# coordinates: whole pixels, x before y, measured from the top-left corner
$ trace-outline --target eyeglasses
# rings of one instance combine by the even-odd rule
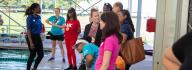
[[[104,5],[111,5],[108,3],[104,3]]]
[[[111,7],[110,3],[104,3],[103,10],[104,11],[112,11],[112,5]]]
[[[70,8],[68,12],[69,13],[74,13],[73,8]]]
[[[72,13],[74,12],[70,11],[67,13],[74,14]]]

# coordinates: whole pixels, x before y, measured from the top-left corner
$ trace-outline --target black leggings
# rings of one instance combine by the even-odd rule
[[[125,70],[129,70],[129,69],[131,65],[127,64],[126,63]]]
[[[26,37],[27,42],[30,53],[30,55],[27,62],[27,70],[30,70],[32,64],[34,59],[36,56],[37,53],[37,57],[35,61],[34,68],[35,69],[37,69],[38,66],[44,56],[43,47],[42,41],[40,35],[31,35],[31,36],[35,49],[32,50],[30,47],[30,45],[28,37]]]

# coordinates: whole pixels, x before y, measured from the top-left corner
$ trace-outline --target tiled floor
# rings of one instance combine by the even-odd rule
[[[58,47],[56,51],[56,53],[55,60],[52,61],[48,61],[48,60],[51,56],[52,55],[45,56],[39,66],[39,69],[42,70],[63,70],[67,68],[68,66],[68,62],[67,58],[66,49],[65,50],[65,58],[66,62],[64,62],[66,63],[62,62],[62,57],[61,56],[59,47],[57,46]],[[81,60],[80,55],[76,50],[76,58],[77,64],[78,66]]]
[[[146,59],[142,61],[131,66],[130,70],[152,70],[152,56],[150,56],[146,55]]]
[[[48,61],[48,60],[50,57],[50,55],[44,56],[44,57],[38,68],[38,70],[63,70],[68,67],[68,62],[67,58],[66,49],[64,46],[65,53],[65,57],[66,61],[65,63],[62,62],[62,58],[61,56],[59,47],[57,46],[56,54],[55,59],[54,61]],[[146,56],[146,59],[138,63],[131,66],[130,70],[152,70],[152,56]],[[77,51],[76,53],[77,63],[78,66],[81,60],[80,55]],[[50,41],[49,43],[44,43],[44,48],[48,48],[50,51],[51,45]],[[11,47],[16,46],[18,45],[19,48],[19,45],[17,44],[11,43],[6,45]],[[145,49],[151,49],[150,46],[145,45]],[[1,47],[3,44],[0,44]],[[26,46],[23,47],[27,48]]]
[[[47,61],[49,57],[50,59],[50,55],[44,57],[39,67],[40,70],[63,70],[68,67],[68,64],[66,55],[65,53],[66,61],[64,64],[61,59],[62,59],[61,55],[60,54],[60,49],[58,48],[56,53],[56,57],[55,61]],[[130,70],[152,70],[152,56],[147,56],[146,54],[146,59],[138,63],[131,66]],[[80,54],[76,52],[76,57],[77,57],[76,61],[77,59],[77,64],[79,64],[81,60],[80,59]]]

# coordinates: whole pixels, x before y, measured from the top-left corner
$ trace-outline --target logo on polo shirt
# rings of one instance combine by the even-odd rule
[[[86,50],[85,49],[84,54],[87,54],[88,52],[88,50]]]
[[[34,22],[37,20],[33,19],[33,23]]]

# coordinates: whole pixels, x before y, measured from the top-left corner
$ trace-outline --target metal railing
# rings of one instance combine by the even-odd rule
[[[1,25],[0,28],[0,33],[11,34],[11,32],[15,33],[20,34],[23,32],[26,32],[26,26],[24,26],[17,21],[13,18],[11,17],[10,13],[15,12],[13,13],[20,12],[24,12],[25,10],[25,8],[24,7],[10,6],[0,6],[0,13],[1,13],[6,17],[7,17],[9,21],[8,21],[5,23],[9,23],[6,25]],[[103,0],[99,0],[91,5],[90,7],[86,8],[81,7],[78,3],[75,2],[77,1],[72,0],[71,2],[75,4],[75,6],[76,6],[80,7],[76,10],[78,15],[81,15],[87,13],[85,14],[90,14],[89,11],[90,11],[89,9],[102,1]],[[49,9],[48,9],[42,9],[43,14],[44,13],[49,13],[53,11]],[[63,14],[67,13],[67,10],[63,9],[61,9],[63,12]],[[50,29],[47,29],[51,27],[45,27],[46,29],[46,33],[48,30]],[[13,22],[9,22],[12,21],[14,22],[12,23],[16,23],[16,25],[10,24]]]
[[[190,24],[188,24],[188,26],[190,30],[188,31],[192,31],[192,25]]]
[[[0,10],[0,12],[10,19],[14,22],[25,30],[26,28],[20,24],[15,20],[8,15],[4,12]]]

